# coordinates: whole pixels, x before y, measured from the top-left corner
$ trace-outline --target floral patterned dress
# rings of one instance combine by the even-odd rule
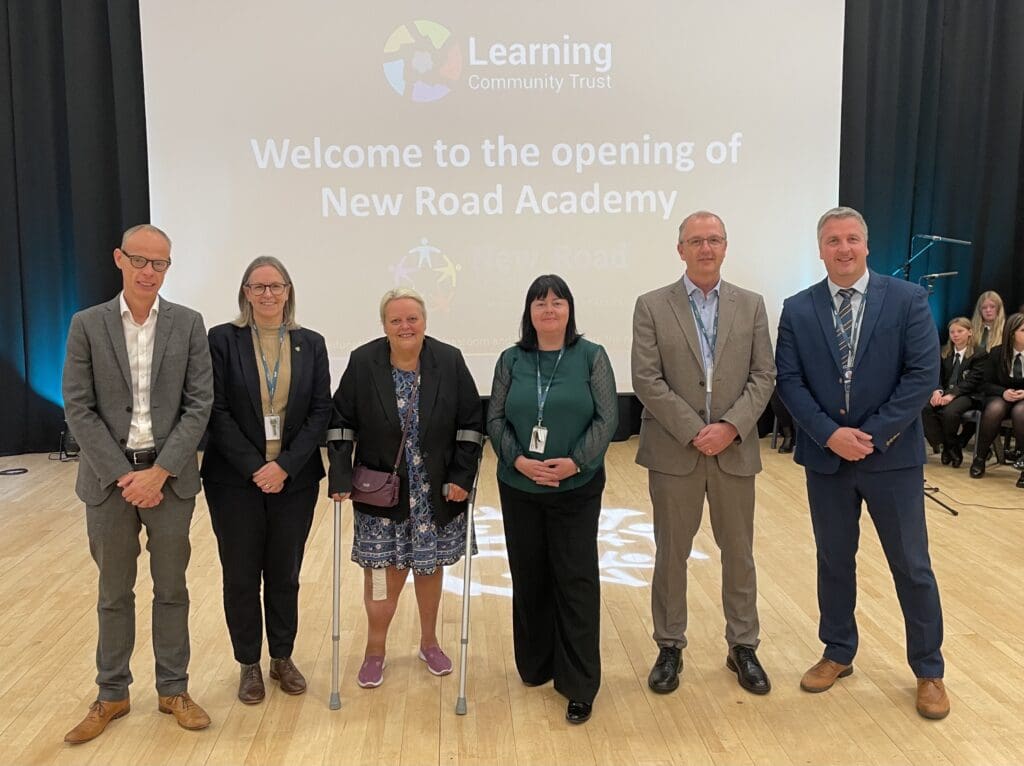
[[[355,511],[354,536],[351,559],[363,568],[380,568],[393,566],[399,569],[412,568],[415,574],[432,575],[438,566],[454,565],[465,553],[466,514],[461,514],[439,530],[435,522],[430,497],[431,489],[419,446],[418,396],[413,397],[417,371],[404,371],[393,367],[392,371],[400,419],[404,421],[411,406],[413,410],[405,442],[405,459],[408,470],[410,505],[410,516],[401,522]]]

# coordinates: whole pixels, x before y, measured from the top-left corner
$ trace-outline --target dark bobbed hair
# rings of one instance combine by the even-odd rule
[[[575,320],[575,310],[573,296],[566,282],[559,275],[547,274],[538,277],[532,282],[527,291],[521,324],[520,339],[516,344],[519,348],[529,351],[537,350],[539,346],[537,333],[531,319],[531,305],[534,301],[546,297],[550,291],[558,298],[566,300],[569,306],[569,314],[565,332],[564,346],[569,347],[575,344],[582,336],[577,330]]]
[[[1014,334],[1024,323],[1024,314],[1020,313],[1015,313],[1006,318],[1003,332],[1000,364],[1008,378],[1011,374],[1011,369],[1013,358],[1015,354],[1014,345]]]

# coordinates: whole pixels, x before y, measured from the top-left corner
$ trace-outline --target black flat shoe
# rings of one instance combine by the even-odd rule
[[[963,453],[961,445],[959,443],[955,443],[950,447],[951,457],[951,464],[953,468],[959,468],[963,462]]]
[[[951,448],[943,447],[940,460],[942,465],[949,465],[953,462],[953,457]]]
[[[976,479],[984,476],[986,469],[986,457],[981,457],[976,455],[973,459],[969,472],[970,477]]]
[[[771,684],[763,668],[758,660],[754,649],[750,647],[737,645],[730,649],[726,662],[727,667],[737,674],[738,681],[741,687],[754,694],[763,695],[769,693],[771,689]]]
[[[783,439],[778,449],[778,453],[785,454],[792,453],[794,446],[794,440],[792,435],[784,435]]]
[[[569,723],[576,724],[581,724],[589,720],[592,714],[592,704],[578,701],[570,701],[567,706],[566,719]]]
[[[1024,471],[1023,469],[1016,483],[1016,487],[1024,489]]]
[[[661,647],[656,661],[649,674],[648,681],[649,688],[656,693],[665,694],[675,691],[679,685],[679,675],[683,666],[680,647]]]

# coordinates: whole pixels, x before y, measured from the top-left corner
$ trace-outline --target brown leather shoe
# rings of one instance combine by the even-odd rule
[[[65,735],[64,741],[70,744],[80,744],[93,739],[103,732],[110,721],[127,715],[130,711],[130,703],[129,698],[115,701],[104,701],[98,699],[92,703],[86,716],[80,723]]]
[[[171,696],[159,696],[158,708],[160,712],[173,715],[181,727],[190,730],[204,729],[210,725],[211,721],[208,715],[198,704],[193,701],[187,692]]]
[[[265,697],[265,687],[259,662],[251,665],[241,664],[239,686],[237,697],[243,703],[249,705],[257,704],[263,701]]]
[[[307,687],[306,680],[290,658],[271,659],[270,668],[270,678],[279,681],[280,687],[286,694],[296,695],[304,693]]]
[[[950,704],[942,678],[918,678],[917,683],[916,709],[921,716],[930,719],[937,720],[945,718],[950,713]]]
[[[845,678],[853,673],[853,666],[840,664],[826,658],[822,658],[803,675],[800,684],[802,690],[813,693],[819,693],[829,690],[838,678]]]

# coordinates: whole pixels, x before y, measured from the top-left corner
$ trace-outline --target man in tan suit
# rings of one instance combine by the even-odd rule
[[[755,474],[761,470],[756,424],[774,389],[775,368],[763,297],[720,280],[720,270],[728,247],[724,222],[714,213],[699,211],[687,216],[679,227],[678,252],[687,269],[679,281],[638,297],[633,319],[632,378],[634,391],[644,406],[637,462],[649,469],[649,491],[652,498],[656,555],[652,591],[653,637],[661,650],[647,681],[653,691],[666,694],[678,688],[687,623],[687,562],[707,497],[715,540],[721,550],[723,603],[728,647],[727,667],[735,672],[742,687],[755,694],[768,694],[772,685],[754,653],[759,641],[755,569],[752,552]]]

